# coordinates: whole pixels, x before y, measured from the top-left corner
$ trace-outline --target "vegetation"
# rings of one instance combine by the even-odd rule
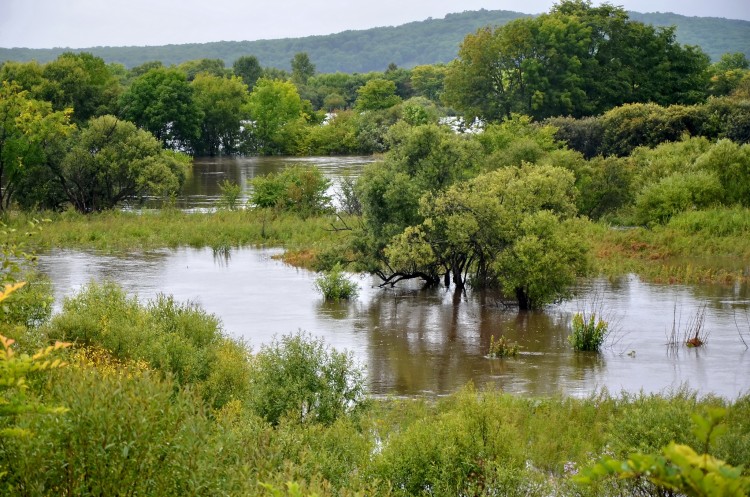
[[[593,312],[588,313],[584,312],[579,312],[574,315],[572,322],[572,334],[568,337],[569,341],[575,350],[580,351],[591,351],[595,352],[599,351],[609,333],[609,323]]]
[[[493,334],[490,338],[489,356],[495,358],[514,357],[518,355],[519,349],[517,342],[513,342],[501,335],[497,342]]]
[[[305,52],[315,64],[317,71],[324,73],[345,72],[349,73],[383,70],[391,62],[404,67],[448,62],[456,57],[458,46],[465,35],[485,26],[501,26],[516,19],[530,16],[518,12],[483,9],[449,14],[442,18],[429,19],[393,27],[380,27],[364,30],[351,30],[331,35],[275,40],[236,41],[144,47],[91,47],[84,50],[111,63],[116,63],[131,68],[159,59],[166,65],[177,65],[186,61],[207,58],[221,59],[228,67],[241,57],[254,56],[262,65],[291,70],[291,61],[296,53]],[[750,25],[747,21],[707,17],[690,17],[669,13],[628,13],[633,20],[658,27],[676,26],[676,39],[680,44],[700,46],[715,62],[725,53],[742,51],[750,58],[746,42]],[[49,62],[61,54],[65,49],[0,48],[0,61],[7,60]]]
[[[315,288],[322,293],[326,301],[338,302],[342,300],[350,300],[356,297],[358,292],[358,285],[354,282],[350,281],[343,272],[340,264],[336,264],[329,270],[315,280]]]

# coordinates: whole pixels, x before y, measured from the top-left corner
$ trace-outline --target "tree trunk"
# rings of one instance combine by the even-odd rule
[[[515,291],[516,291],[516,296],[520,310],[524,310],[524,311],[532,309],[532,302],[525,289],[521,287],[517,287]]]

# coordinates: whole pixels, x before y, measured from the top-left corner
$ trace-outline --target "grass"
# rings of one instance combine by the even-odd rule
[[[262,209],[224,210],[213,213],[186,213],[172,208],[158,211],[130,212],[112,211],[85,216],[74,212],[29,215],[14,212],[5,215],[2,221],[17,230],[13,236],[22,237],[29,220],[42,216],[51,220],[34,240],[38,249],[55,248],[91,249],[110,253],[184,246],[209,247],[275,246],[285,248],[284,261],[306,268],[328,269],[320,257],[331,253],[350,260],[345,248],[353,235],[352,231],[333,231],[330,226],[337,221],[333,216],[317,216],[304,219],[294,214]],[[664,283],[716,283],[727,284],[750,281],[750,275],[744,270],[750,263],[750,208],[718,208],[709,210],[688,212],[677,215],[667,225],[648,228],[616,229],[602,223],[588,223],[586,238],[591,240],[594,272],[611,277],[634,273],[649,281]]]

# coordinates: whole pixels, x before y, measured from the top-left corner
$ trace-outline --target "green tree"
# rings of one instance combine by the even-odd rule
[[[446,128],[434,125],[412,127],[403,122],[392,126],[389,135],[390,150],[384,161],[367,166],[355,185],[357,194],[362,204],[364,232],[358,239],[357,246],[364,268],[377,274],[386,282],[392,282],[400,277],[416,277],[408,271],[394,268],[385,256],[384,249],[393,237],[403,232],[408,227],[422,223],[423,217],[420,213],[420,199],[425,193],[442,191],[456,182],[467,179],[477,174],[482,150],[477,142],[466,136],[458,135]],[[436,282],[433,274],[426,279]]]
[[[299,95],[296,86],[291,82],[261,78],[258,82],[250,95],[248,108],[252,124],[249,131],[251,144],[250,149],[263,155],[292,154],[296,150],[297,142],[301,135],[301,129],[306,120],[303,111],[303,102]]]
[[[263,75],[263,70],[256,56],[242,56],[233,62],[233,71],[234,75],[240,77],[248,87],[249,91],[253,91],[252,90],[257,81]]]
[[[368,82],[357,90],[358,97],[356,101],[356,109],[361,112],[364,111],[370,111],[386,109],[400,103],[401,99],[396,93],[396,84],[392,81],[385,79],[373,79]]]
[[[117,80],[111,73],[104,60],[89,53],[76,53],[66,52],[53,61],[45,65],[43,73],[47,81],[42,91],[44,99],[51,102],[55,110],[73,109],[72,120],[78,124],[84,123],[92,117],[114,113],[116,109],[116,102],[121,90]]]
[[[555,166],[527,166],[521,168],[507,167],[479,176],[467,182],[457,183],[440,194],[423,196],[420,203],[420,214],[424,220],[418,225],[409,227],[386,247],[385,254],[393,266],[402,271],[408,268],[416,275],[443,273],[446,285],[452,280],[458,290],[463,288],[469,278],[477,287],[498,285],[508,295],[516,298],[521,309],[537,308],[566,295],[569,287],[586,267],[586,245],[574,234],[575,192],[573,174]]]
[[[137,128],[134,124],[120,120],[113,116],[103,116],[91,120],[88,126],[72,137],[70,150],[64,158],[57,173],[68,200],[77,211],[86,213],[110,209],[124,201],[137,199],[147,195],[162,197],[177,193],[184,182],[186,162],[181,156],[163,150],[160,143],[148,132]]]
[[[439,102],[443,91],[444,82],[447,66],[439,64],[433,65],[422,65],[414,67],[411,71],[411,83],[416,95],[425,97],[435,102]]]
[[[555,6],[550,13],[533,18],[520,18],[496,29],[485,28],[467,36],[460,47],[458,59],[451,64],[446,75],[444,101],[470,117],[481,117],[487,120],[499,120],[517,112],[540,118],[559,115],[572,115],[577,117],[599,113],[626,102],[654,102],[664,105],[675,103],[693,104],[706,97],[708,56],[694,47],[681,47],[675,40],[674,29],[652,27],[630,20],[623,9],[607,4],[593,8],[590,2],[579,0],[564,0]]]
[[[305,52],[296,53],[291,62],[292,72],[292,81],[298,85],[306,85],[310,77],[314,76],[316,70],[314,65],[311,61],[308,54]]]
[[[248,92],[246,86],[239,77],[224,78],[206,73],[199,73],[191,83],[195,102],[202,115],[200,138],[195,142],[194,150],[197,155],[216,155],[220,153],[231,154],[237,151],[241,144],[241,131],[244,121],[247,117]]]
[[[120,98],[120,109],[121,116],[153,134],[165,147],[180,150],[193,150],[193,145],[200,135],[202,115],[194,100],[193,90],[183,73],[175,69],[155,68],[136,78],[128,89]]]
[[[224,61],[220,59],[214,59],[202,58],[181,63],[177,68],[184,73],[188,81],[193,81],[198,74],[205,73],[217,77],[222,78],[228,75],[228,71],[225,67]]]
[[[27,91],[23,91],[14,83],[0,85],[0,210],[7,210],[11,205],[11,201],[18,200],[23,206],[55,208],[59,197],[58,193],[51,184],[52,179],[47,165],[59,159],[61,144],[74,128],[69,122],[71,110],[53,112],[51,104],[30,98]]]

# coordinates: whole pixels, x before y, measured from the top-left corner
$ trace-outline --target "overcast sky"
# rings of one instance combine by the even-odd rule
[[[365,29],[378,26],[392,26],[428,18],[443,18],[445,14],[483,8],[490,10],[510,10],[531,13],[546,12],[555,1],[549,0],[527,0],[522,2],[506,0],[377,0],[275,0],[271,1],[251,0],[0,0],[0,47],[50,48],[55,47],[84,48],[95,46],[159,45],[230,40],[257,40],[330,34],[352,29]],[[609,2],[637,12],[671,12],[691,16],[708,16],[750,20],[750,0],[623,0]]]

